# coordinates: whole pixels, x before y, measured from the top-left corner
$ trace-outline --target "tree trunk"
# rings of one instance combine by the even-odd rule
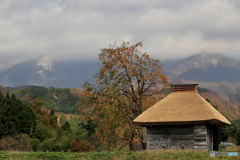
[[[134,144],[130,142],[129,143],[130,152],[131,151],[135,150],[134,149]]]
[[[146,150],[147,146],[146,141],[146,134],[147,130],[146,127],[141,127],[142,129],[142,139],[143,137],[142,142],[142,149],[145,150]]]
[[[137,127],[138,131],[139,132],[137,132],[140,139],[141,147],[142,145],[142,150],[146,150],[147,146],[146,141],[146,131],[147,131],[146,127],[140,126]]]
[[[134,130],[131,134],[129,141],[129,145],[130,151],[133,151],[134,149],[135,143],[134,142],[135,132]]]
[[[142,149],[145,150],[146,150],[147,146],[147,144],[146,143],[142,143]]]

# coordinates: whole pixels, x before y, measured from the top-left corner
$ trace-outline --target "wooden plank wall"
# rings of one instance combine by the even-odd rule
[[[207,150],[207,126],[204,124],[200,125],[195,125],[194,128],[194,150]]]
[[[187,144],[187,148],[184,149],[194,149],[194,126],[192,125],[183,125],[179,126],[171,125],[166,125],[164,126],[157,126],[147,127],[147,150],[153,150],[160,149],[159,146],[162,142],[167,142],[168,144],[169,149],[178,149],[177,147],[180,141],[186,144]]]
[[[173,92],[182,92],[187,91],[187,92],[191,91],[192,92],[196,92],[196,84],[192,84],[194,85],[171,85],[172,89],[170,90]]]
[[[188,146],[189,147],[184,149],[197,150],[208,150],[207,145],[207,126],[204,124],[200,125],[183,125],[177,126],[173,125],[157,126],[147,127],[147,150],[154,150],[161,149],[159,145],[163,142],[169,144],[167,145],[168,149],[178,149],[177,147],[179,143],[184,141],[184,143],[186,142]]]

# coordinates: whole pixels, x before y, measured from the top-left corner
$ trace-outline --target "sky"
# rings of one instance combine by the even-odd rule
[[[107,48],[115,43],[120,46],[123,41],[133,43],[143,42],[143,47],[138,49],[148,54],[152,57],[162,60],[169,59],[184,58],[194,54],[205,52],[208,53],[221,53],[240,60],[240,0],[143,0],[123,0],[119,1],[109,0],[18,0],[5,0],[0,2],[0,66],[10,63],[17,62],[27,58],[33,58],[42,55],[46,55],[55,59],[94,60],[98,60],[98,55],[101,48]]]

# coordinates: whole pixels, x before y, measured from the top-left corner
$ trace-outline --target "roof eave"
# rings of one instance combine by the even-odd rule
[[[175,121],[169,122],[171,121],[167,122],[132,122],[136,125],[143,126],[161,125],[185,125],[200,124],[212,123],[220,127],[223,127],[232,123],[228,122],[230,123],[228,123],[216,120],[203,120],[201,121]]]

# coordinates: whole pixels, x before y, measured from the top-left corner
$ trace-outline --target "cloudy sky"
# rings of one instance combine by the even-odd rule
[[[15,62],[22,59],[36,57],[43,54],[51,56],[56,59],[64,59],[97,60],[98,54],[101,48],[105,48],[115,42],[119,45],[124,41],[128,41],[132,43],[143,42],[143,46],[140,50],[147,53],[153,57],[161,60],[175,58],[182,58],[194,54],[203,52],[212,53],[220,53],[240,59],[240,0],[149,0],[123,0],[119,1],[115,0],[20,0],[1,0],[0,5],[0,61],[1,65],[11,62]]]

